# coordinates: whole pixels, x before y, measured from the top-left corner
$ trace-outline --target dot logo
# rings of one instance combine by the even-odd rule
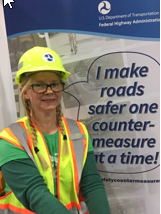
[[[54,62],[55,60],[55,59],[51,54],[47,53],[46,52],[43,56],[44,61],[49,62]]]
[[[98,10],[100,13],[104,15],[109,13],[111,9],[111,4],[107,1],[102,1],[98,6]]]

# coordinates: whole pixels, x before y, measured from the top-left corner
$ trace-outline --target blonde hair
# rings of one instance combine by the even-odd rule
[[[49,166],[42,155],[41,154],[37,146],[37,137],[36,130],[33,124],[31,117],[31,105],[30,100],[26,99],[24,96],[25,91],[28,89],[33,82],[32,75],[28,76],[27,76],[22,79],[20,87],[21,89],[21,97],[25,112],[28,119],[28,121],[30,128],[32,141],[34,148],[35,151],[39,159],[43,169],[47,169]],[[63,136],[64,144],[63,149],[63,153],[64,155],[68,154],[68,148],[67,139],[66,135],[62,118],[63,116],[61,105],[59,104],[56,109],[56,113],[57,125],[59,126],[61,133]]]

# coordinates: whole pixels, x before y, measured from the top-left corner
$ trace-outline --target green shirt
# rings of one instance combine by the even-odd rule
[[[43,133],[44,138],[46,142],[49,152],[53,168],[54,176],[54,193],[56,197],[57,195],[57,170],[58,154],[59,138],[59,134],[57,129],[56,133],[52,134],[49,134]],[[4,164],[12,160],[20,159],[29,158],[26,152],[17,147],[10,143],[2,139],[0,139],[0,167]],[[93,148],[92,143],[90,138],[89,137],[88,148],[88,152],[93,151]],[[5,190],[7,192],[11,191],[7,184]]]

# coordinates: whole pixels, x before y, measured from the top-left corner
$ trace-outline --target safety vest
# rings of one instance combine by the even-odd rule
[[[58,155],[57,178],[57,194],[58,198],[63,205],[73,214],[85,214],[89,213],[88,209],[80,192],[79,187],[82,171],[86,160],[88,147],[88,134],[85,126],[80,122],[65,118],[63,118],[63,121],[67,138],[68,150],[68,154],[63,154],[63,148],[64,142],[63,137],[58,126],[59,136],[59,148]],[[46,143],[42,134],[38,127],[33,123],[36,129],[37,139],[38,141],[37,146],[49,166],[48,169],[44,170],[41,165],[37,155],[34,150],[30,133],[30,129],[27,117],[25,117],[14,123],[4,129],[0,134],[0,138],[5,140],[21,149],[25,151],[32,160],[42,176],[50,192],[54,195],[54,179],[53,168],[51,162],[50,156],[48,151]],[[13,211],[18,213],[27,214],[34,214],[25,208],[18,200],[12,191],[11,191],[4,196],[0,197],[0,209],[9,209]]]

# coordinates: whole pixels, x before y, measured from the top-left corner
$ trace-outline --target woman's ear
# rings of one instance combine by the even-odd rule
[[[20,93],[22,94],[22,88],[23,90],[22,86],[19,86]]]
[[[28,100],[30,99],[29,96],[28,90],[27,90],[23,92],[23,97],[24,95],[25,99],[29,99]],[[20,90],[21,94],[22,93],[22,89],[23,89],[21,85]]]

